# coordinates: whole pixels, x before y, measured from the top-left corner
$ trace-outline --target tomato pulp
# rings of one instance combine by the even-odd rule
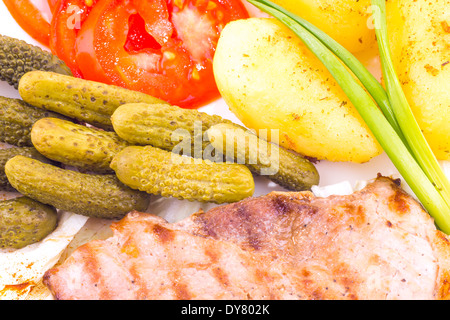
[[[116,85],[143,92],[184,108],[196,108],[220,97],[215,82],[212,67],[212,61],[221,30],[229,21],[248,17],[247,11],[238,0],[157,0],[152,1],[138,0],[99,0],[92,8],[82,24],[75,41],[75,62],[84,78]]]

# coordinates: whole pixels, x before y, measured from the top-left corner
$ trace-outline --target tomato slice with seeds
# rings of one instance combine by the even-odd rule
[[[234,20],[248,17],[247,12],[239,0],[100,0],[89,13],[76,38],[76,63],[85,78],[117,85],[139,91],[144,92],[184,108],[196,108],[220,97],[215,83],[212,68],[212,61],[220,32],[226,23]]]
[[[57,8],[59,0],[47,0],[47,2],[51,12],[52,12]]]

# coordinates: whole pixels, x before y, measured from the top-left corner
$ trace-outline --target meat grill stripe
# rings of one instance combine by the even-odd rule
[[[217,207],[205,212],[200,211],[181,221],[171,224],[159,217],[147,213],[133,212],[112,225],[113,235],[109,239],[92,241],[78,248],[63,264],[48,271],[45,276],[45,283],[57,299],[408,299],[447,299],[450,295],[450,241],[446,235],[437,230],[431,217],[425,212],[420,204],[401,189],[395,180],[379,177],[362,190],[347,196],[314,197],[311,192],[273,192],[267,195]]]

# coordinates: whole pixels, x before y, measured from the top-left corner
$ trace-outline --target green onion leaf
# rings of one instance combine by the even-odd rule
[[[417,161],[431,181],[435,184],[437,190],[442,194],[450,208],[450,184],[431,149],[428,144],[413,114],[394,69],[388,42],[388,38],[386,18],[386,11],[385,0],[372,0],[372,5],[378,9],[374,17],[376,26],[375,30],[379,46],[383,72],[386,84],[388,94],[394,114],[407,141],[410,149]]]
[[[416,138],[417,133],[409,132],[416,130],[412,122],[410,129],[404,131],[400,130],[409,124],[410,118],[403,119],[399,112],[403,112],[404,104],[399,107],[392,103],[399,104],[401,94],[392,92],[392,88],[395,84],[395,73],[390,75],[388,87],[388,101],[378,85],[375,85],[368,71],[347,51],[342,49],[337,43],[322,32],[308,23],[279,6],[267,0],[247,0],[252,4],[276,18],[292,30],[321,61],[329,71],[348,97],[408,185],[428,212],[434,219],[437,226],[446,233],[450,235],[450,207],[444,186],[446,185],[444,178],[448,181],[439,165],[439,170],[433,165],[426,174],[419,163],[429,164],[433,162],[434,154],[430,161],[428,153],[421,154],[420,158],[427,158],[429,162],[423,159],[416,161],[418,150],[411,154],[410,147],[406,142]],[[403,137],[407,134],[413,134],[413,137]],[[356,80],[355,75],[365,87],[365,88]],[[344,64],[346,64],[353,74],[346,69]],[[440,179],[434,181],[432,177],[439,177]],[[422,142],[419,142],[419,146],[423,147]],[[388,76],[388,69],[384,70]],[[383,104],[384,108],[376,104]],[[404,126],[399,126],[402,121]],[[418,146],[413,147],[420,150]]]

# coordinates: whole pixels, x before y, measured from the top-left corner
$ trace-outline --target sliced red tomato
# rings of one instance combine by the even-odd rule
[[[196,108],[218,97],[219,93],[215,84],[212,67],[212,61],[220,32],[228,21],[249,17],[240,0],[100,0],[93,8],[82,25],[76,40],[76,63],[85,78],[117,85],[139,91],[144,92],[184,108]]]
[[[26,32],[34,39],[47,47],[49,43],[50,28],[50,24],[44,17],[41,11],[29,0],[3,0],[8,10],[19,26]]]
[[[78,33],[92,8],[96,4],[97,0],[57,0],[49,0],[49,5],[53,7],[53,16],[50,29],[50,33],[49,46],[53,54],[57,56],[65,62],[75,76],[81,77],[83,76],[77,64],[75,48],[75,44]]]
[[[151,36],[146,32],[145,27],[145,22],[142,17],[138,14],[130,15],[129,23],[129,27],[128,36],[126,42],[124,46],[125,50],[129,52],[137,52],[146,48],[152,48],[156,50],[161,48],[158,42]]]

